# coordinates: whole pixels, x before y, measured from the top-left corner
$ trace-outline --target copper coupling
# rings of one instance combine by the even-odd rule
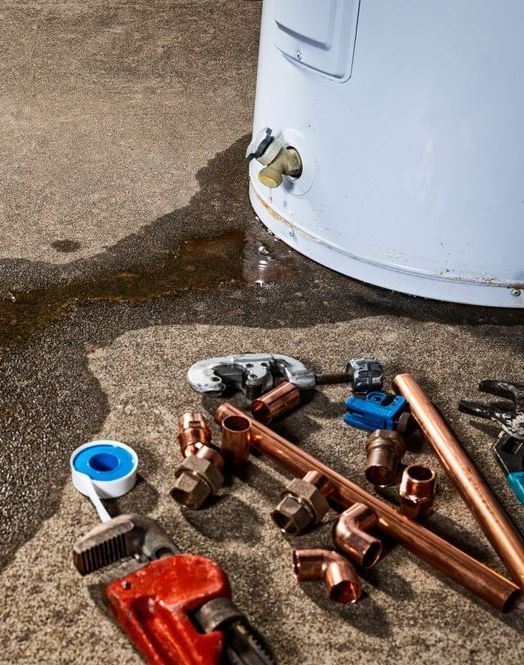
[[[281,500],[276,509],[272,511],[271,518],[284,533],[295,536],[320,523],[329,509],[329,505],[322,491],[327,482],[324,476],[316,471],[308,471],[302,479],[296,478],[289,483],[282,495]]]
[[[378,527],[378,516],[372,509],[361,503],[355,503],[341,514],[339,518],[335,523],[333,529],[333,540],[337,549],[357,564],[363,568],[371,568],[378,560],[382,552],[382,543],[378,538],[370,534],[368,530]]]
[[[196,454],[197,450],[203,445],[208,445],[211,441],[211,432],[201,413],[197,412],[186,412],[179,418],[177,435],[183,457],[188,457]]]
[[[354,603],[362,596],[362,589],[360,581],[352,565],[341,555],[334,551],[322,549],[304,549],[293,551],[293,567],[296,578],[298,582],[317,581],[323,581],[328,591],[329,597],[334,601],[340,603]]]
[[[414,464],[409,466],[404,470],[400,487],[400,510],[403,514],[412,519],[417,519],[427,517],[432,512],[436,487],[436,477],[434,471],[425,465],[419,464]]]
[[[403,437],[398,431],[392,430],[378,429],[371,433],[368,438],[366,443],[367,457],[367,465],[365,471],[366,479],[375,486],[383,487],[391,485],[395,483],[397,476],[399,465],[406,449],[406,445]]]
[[[222,421],[221,426],[222,437],[221,442],[221,450],[225,457],[227,462],[233,469],[237,471],[241,469],[249,459],[250,449],[250,433],[251,425],[249,420],[242,416],[233,415],[227,417]]]
[[[299,388],[295,385],[289,382],[284,382],[279,385],[268,392],[251,403],[251,412],[256,419],[266,425],[270,424],[274,420],[297,407],[300,404],[301,396]]]
[[[211,444],[211,433],[202,415],[197,412],[189,412],[180,417],[179,424],[178,437],[184,459],[175,472],[175,484],[170,494],[179,503],[191,509],[199,509],[209,497],[218,493],[224,482],[223,470],[224,466],[224,458],[218,449]]]

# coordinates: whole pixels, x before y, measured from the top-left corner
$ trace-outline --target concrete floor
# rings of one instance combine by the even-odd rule
[[[250,134],[260,3],[246,0],[155,1],[127,3],[36,0],[31,3],[5,2],[1,9],[0,174],[0,537],[2,542],[0,584],[0,663],[137,663],[142,661],[104,611],[99,586],[110,574],[81,579],[71,564],[71,544],[98,521],[92,506],[71,487],[67,462],[72,449],[91,438],[112,437],[127,442],[138,450],[142,482],[111,510],[151,513],[163,523],[180,546],[220,560],[231,579],[237,601],[273,646],[279,665],[356,663],[522,663],[524,610],[500,615],[397,547],[364,579],[365,599],[345,609],[328,602],[320,585],[296,585],[290,567],[291,546],[329,545],[330,523],[289,544],[267,519],[286,478],[262,459],[255,462],[246,482],[235,481],[219,501],[198,513],[180,509],[169,496],[179,456],[175,437],[177,416],[189,408],[212,412],[217,404],[193,393],[184,380],[188,365],[200,358],[249,350],[288,353],[323,371],[342,368],[348,358],[372,353],[384,361],[389,377],[404,369],[414,373],[434,399],[520,529],[524,530],[524,513],[510,493],[488,449],[497,428],[476,426],[456,411],[461,396],[475,397],[478,380],[490,377],[522,377],[524,328],[523,313],[453,306],[403,296],[351,281],[300,258],[275,240],[255,221],[247,199],[247,178],[243,154]],[[281,430],[355,481],[363,483],[363,436],[342,424],[344,388],[335,386],[320,390],[315,399],[279,425]],[[503,568],[429,450],[410,450],[406,461],[423,460],[436,468],[439,484],[438,506],[430,526],[502,573]]]

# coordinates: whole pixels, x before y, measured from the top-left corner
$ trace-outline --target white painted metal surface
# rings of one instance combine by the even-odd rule
[[[495,306],[524,307],[524,15],[524,2],[517,0],[327,0],[264,0],[254,126],[255,133],[266,126],[283,131],[286,141],[300,152],[305,170],[301,177],[271,191],[256,179],[261,165],[254,160],[250,163],[250,197],[257,214],[274,233],[302,253],[339,272],[386,288],[443,300]]]

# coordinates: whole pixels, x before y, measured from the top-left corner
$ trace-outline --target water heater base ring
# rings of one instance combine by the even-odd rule
[[[372,262],[351,254],[292,223],[271,207],[259,193],[251,180],[249,190],[250,201],[255,212],[265,226],[278,238],[303,255],[333,270],[358,280],[391,290],[432,299],[466,304],[495,307],[524,308],[524,285],[503,285],[477,281],[467,281],[445,278],[439,275],[429,275]],[[521,291],[523,295],[514,296]]]

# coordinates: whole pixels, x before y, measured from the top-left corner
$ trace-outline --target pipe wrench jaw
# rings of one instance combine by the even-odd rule
[[[143,562],[152,561],[167,555],[174,555],[180,552],[163,528],[154,520],[148,517],[136,514],[125,514],[99,525],[77,541],[73,548],[73,563],[80,574],[85,575],[93,572],[127,557],[133,557]]]

